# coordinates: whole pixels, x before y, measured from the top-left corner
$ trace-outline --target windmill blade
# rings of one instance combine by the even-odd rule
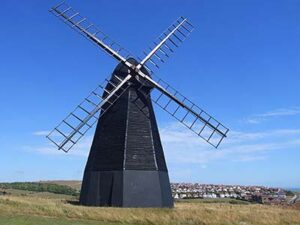
[[[114,58],[121,62],[125,62],[126,60],[131,54],[117,43],[111,39],[104,33],[95,25],[93,23],[89,22],[87,18],[82,16],[76,11],[71,7],[64,2],[56,6],[52,7],[49,11],[61,19],[65,23],[78,32],[93,43],[95,44]],[[127,65],[130,66],[132,65]]]
[[[151,97],[152,101],[175,118],[189,129],[191,130],[210,144],[216,148],[217,148],[228,133],[229,129],[203,110],[181,94],[176,90],[164,81],[158,78],[154,80],[147,76],[144,77],[144,78],[148,85],[150,82],[154,87],[151,92]],[[143,88],[143,85],[139,88]]]
[[[57,146],[59,150],[64,150],[62,151],[68,152],[84,135],[98,120],[118,99],[128,88],[127,82],[131,77],[130,73],[124,78],[122,79],[114,74],[112,79],[106,79],[105,81],[89,94],[87,98],[76,107],[74,111],[69,114],[64,120],[47,135],[47,138]],[[101,110],[101,115],[96,114]]]
[[[148,54],[144,51],[145,57],[140,63],[137,67],[139,69],[143,66],[149,70],[152,74],[153,69],[158,69],[160,64],[165,62],[170,56],[170,54],[174,52],[174,48],[177,48],[190,34],[194,29],[191,23],[184,17],[180,17],[169,27],[163,32],[161,36],[159,36],[157,41],[155,42],[153,47],[149,47],[150,51]]]

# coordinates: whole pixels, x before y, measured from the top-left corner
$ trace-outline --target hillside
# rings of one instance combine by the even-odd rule
[[[81,188],[81,184],[82,182],[78,180],[55,180],[51,181],[39,181],[42,183],[59,184],[58,185],[68,186],[75,189],[79,191]]]
[[[34,182],[14,182],[12,183],[0,183],[0,188],[4,190],[9,189],[20,190],[38,192],[47,192],[57,194],[63,194],[67,195],[78,196],[80,191],[68,185],[63,185],[54,183]]]
[[[197,224],[206,225],[242,225],[265,225],[270,224],[274,225],[291,224],[295,225],[300,223],[300,206],[286,207],[261,205],[259,204],[245,204],[241,202],[227,202],[192,200],[187,200],[176,203],[174,209],[132,209],[110,208],[85,207],[77,205],[78,201],[77,196],[57,194],[45,192],[38,192],[19,190],[5,189],[6,194],[0,197],[0,225],[46,225],[50,224],[65,225],[79,225],[83,224],[100,225],[116,225],[120,224],[141,225],[155,224],[164,225]]]

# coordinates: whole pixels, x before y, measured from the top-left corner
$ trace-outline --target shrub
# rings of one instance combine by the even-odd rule
[[[12,183],[0,183],[0,188],[5,189],[14,189],[30,191],[39,192],[48,192],[58,194],[63,194],[67,195],[78,196],[79,194],[79,192],[75,189],[65,185],[61,185],[48,183],[34,182],[14,182]]]

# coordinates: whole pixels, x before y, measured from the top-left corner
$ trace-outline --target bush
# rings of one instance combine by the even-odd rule
[[[61,185],[48,183],[32,182],[15,182],[13,183],[0,183],[0,188],[5,189],[14,189],[30,191],[39,192],[48,192],[58,194],[63,194],[67,195],[78,196],[79,194],[79,192],[75,189],[65,185]]]
[[[287,196],[294,196],[295,194],[295,193],[289,190],[286,190],[285,192]]]

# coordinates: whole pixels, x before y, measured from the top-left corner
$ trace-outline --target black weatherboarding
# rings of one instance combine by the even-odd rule
[[[146,207],[173,207],[173,201],[166,163],[152,104],[153,102],[211,145],[217,148],[227,134],[227,128],[164,81],[158,78],[153,71],[158,69],[170,56],[179,45],[187,38],[194,28],[186,18],[180,17],[160,36],[142,60],[133,58],[129,52],[112,40],[85,17],[84,17],[64,2],[50,9],[53,14],[111,56],[119,62],[112,75],[94,90],[57,126],[51,131],[47,138],[56,145],[58,149],[67,152],[78,142],[93,125],[97,123],[96,130],[85,170],[80,197],[80,204],[91,206]]]

